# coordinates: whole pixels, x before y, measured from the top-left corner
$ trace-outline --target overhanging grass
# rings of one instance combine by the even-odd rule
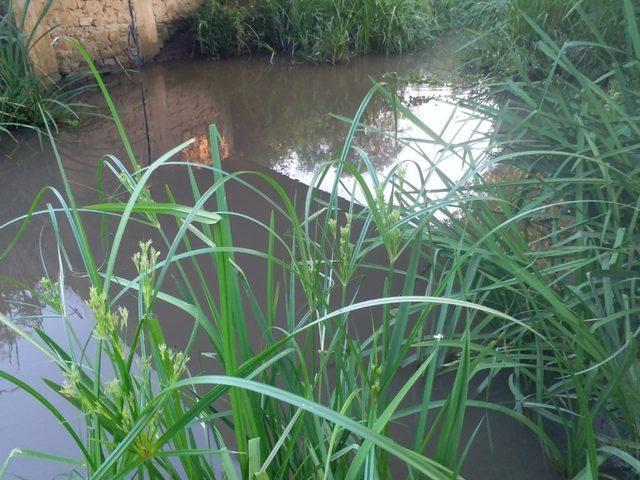
[[[227,478],[235,478],[234,461],[241,463],[243,472],[278,478],[318,472],[325,478],[361,478],[364,472],[388,472],[387,454],[395,456],[430,478],[450,478],[461,466],[465,440],[459,435],[466,407],[475,405],[510,415],[529,427],[543,442],[550,456],[577,475],[593,449],[596,469],[603,455],[627,455],[632,431],[595,443],[594,420],[597,415],[632,426],[636,410],[629,404],[638,401],[625,378],[634,373],[635,349],[628,340],[615,353],[607,343],[613,321],[633,336],[628,326],[637,313],[635,307],[599,318],[584,315],[570,281],[564,288],[556,279],[569,279],[586,264],[575,259],[591,250],[570,246],[580,225],[569,224],[545,250],[531,248],[531,226],[544,221],[552,210],[577,203],[557,193],[587,182],[603,183],[583,177],[548,182],[520,180],[486,184],[481,174],[488,164],[508,164],[514,154],[478,158],[461,183],[452,183],[446,196],[429,201],[425,184],[416,184],[395,172],[372,188],[351,163],[336,164],[368,201],[365,208],[335,199],[327,204],[312,188],[306,201],[307,212],[300,221],[294,203],[276,183],[261,175],[279,194],[266,202],[291,224],[287,235],[263,223],[271,247],[262,252],[236,247],[226,224],[232,220],[224,195],[225,184],[253,174],[223,175],[215,149],[211,171],[214,184],[202,193],[193,182],[194,207],[172,204],[171,197],[156,204],[147,197],[145,184],[172,156],[166,155],[137,175],[124,177],[132,196],[127,202],[87,206],[88,212],[114,212],[120,217],[104,273],[96,270],[97,261],[85,262],[96,291],[90,304],[97,319],[96,336],[101,355],[92,362],[74,352],[82,351],[84,344],[56,345],[38,329],[36,343],[67,377],[65,385],[49,384],[85,413],[87,434],[75,437],[92,478],[119,478],[137,470],[177,478],[181,475],[169,458],[177,459],[187,475],[212,478],[211,454],[222,458]],[[193,335],[207,337],[227,376],[189,376],[184,361],[192,352],[189,346],[182,352],[168,351],[153,305],[167,301],[192,318]],[[138,277],[124,280],[112,272],[128,223],[138,220],[159,229],[168,253],[160,258],[146,245],[137,261]],[[487,388],[498,371],[512,372],[511,386],[519,409],[540,415],[533,422],[514,409],[466,399],[470,378],[483,379]],[[267,304],[260,307],[249,280],[236,269],[235,253],[256,255],[268,263]],[[379,299],[358,303],[350,292],[364,268],[388,271]],[[390,422],[410,414],[421,418],[411,453],[384,435]],[[137,294],[138,313],[124,315],[99,294],[115,289]],[[350,327],[355,311],[373,308],[379,320],[368,337],[358,338]],[[563,459],[563,447],[547,436],[542,418],[562,425],[572,448]],[[453,367],[456,379],[445,400],[432,398],[433,382]],[[417,362],[417,372],[398,391],[390,386],[405,362]],[[177,298],[162,291],[169,271],[178,276],[185,296]],[[248,329],[260,328],[268,342],[267,348],[256,352],[248,341]],[[47,301],[64,318],[60,288],[51,279]],[[60,209],[77,233],[85,215],[64,203]],[[418,405],[399,408],[406,395],[417,388],[422,391]],[[201,268],[209,260],[220,277],[216,283],[207,282]],[[395,184],[395,204],[388,204],[379,196],[387,184]],[[150,356],[141,373],[131,370],[132,360],[139,354]],[[204,423],[216,441],[205,444],[194,429]],[[227,449],[222,431],[228,423],[236,437],[233,449]],[[91,248],[80,235],[75,242],[84,259],[92,258]],[[175,218],[178,232],[170,235],[159,218]],[[427,445],[435,446],[437,462],[419,455]],[[460,351],[460,359],[445,367],[445,352]],[[132,338],[124,329],[124,317],[136,324]],[[220,217],[204,208],[214,196]],[[401,297],[390,296],[401,272]],[[386,262],[372,261],[371,253],[381,249]],[[602,248],[592,248],[598,262],[604,258]],[[359,128],[354,122],[345,151]],[[285,256],[276,255],[274,245],[285,246]],[[460,145],[452,153],[465,156],[466,146]],[[216,384],[209,392],[190,387]],[[361,168],[374,171],[365,155]],[[96,440],[97,432],[114,441]],[[554,257],[572,259],[554,265]],[[534,185],[537,196],[526,194]],[[190,267],[201,273],[186,275]],[[25,333],[3,320],[20,335]],[[591,328],[599,323],[609,329]]]
[[[416,334],[383,341],[378,349],[376,344],[383,331],[378,326],[372,337],[361,342],[347,334],[351,311],[375,308],[383,310],[386,326],[395,323],[398,315],[405,323],[411,314],[402,305],[423,305],[426,310],[442,302],[476,310],[490,316],[502,314],[471,304],[424,296],[389,297],[353,305],[346,293],[349,280],[343,275],[339,285],[332,275],[318,275],[320,269],[337,269],[323,247],[305,231],[308,221],[299,222],[293,202],[274,182],[265,177],[277,190],[294,235],[289,241],[265,225],[272,242],[287,244],[290,257],[280,258],[264,253],[276,277],[299,286],[301,299],[297,299],[293,290],[283,299],[288,317],[276,324],[292,326],[284,335],[272,332],[278,310],[273,304],[263,311],[252,301],[248,310],[243,298],[256,295],[236,267],[228,213],[218,218],[202,211],[207,199],[214,197],[221,212],[227,211],[224,183],[234,180],[220,172],[215,127],[212,131],[214,186],[201,193],[194,187],[194,206],[185,217],[184,208],[163,202],[162,208],[145,208],[149,200],[139,200],[152,173],[172,157],[166,154],[139,176],[140,181],[126,184],[132,195],[126,205],[119,204],[88,207],[92,211],[122,211],[104,273],[98,271],[85,235],[76,235],[76,244],[93,281],[90,305],[96,318],[97,356],[94,362],[75,354],[83,344],[59,346],[38,329],[39,340],[31,340],[53,361],[59,365],[66,379],[64,384],[48,383],[87,415],[87,445],[77,439],[92,478],[119,478],[138,469],[178,478],[179,472],[162,452],[170,451],[190,478],[215,478],[206,452],[228,457],[233,454],[220,446],[219,422],[231,423],[241,455],[237,456],[245,476],[253,469],[279,478],[320,472],[327,478],[361,478],[361,469],[375,458],[382,463],[375,471],[387,471],[386,454],[396,456],[429,478],[450,479],[459,462],[445,459],[446,466],[400,446],[383,433],[402,400],[422,375],[417,374],[399,393],[392,394],[387,383],[401,365],[384,361],[385,343],[411,345]],[[180,382],[190,350],[175,352],[168,350],[153,309],[157,301],[171,302],[193,317],[194,335],[207,335],[228,377],[196,377]],[[127,282],[113,276],[113,261],[118,255],[121,238],[134,214],[159,227],[158,215],[176,218],[179,228],[173,239],[164,235],[168,253],[161,263],[150,246],[143,246],[136,263],[140,276]],[[218,291],[183,275],[184,290],[203,294],[179,300],[161,292],[168,270],[192,263],[196,269],[208,258],[218,273]],[[124,343],[124,324],[134,318],[110,306],[106,294],[119,283],[140,295],[134,338]],[[473,365],[483,360],[490,350],[472,360],[468,334],[460,345],[464,361],[460,367],[461,385],[466,385]],[[260,326],[272,341],[265,351],[255,352],[247,341],[248,329]],[[191,424],[205,422],[218,439],[218,447],[200,445]],[[76,233],[85,229],[72,200],[62,206]],[[64,318],[64,302],[57,298],[60,286],[52,283],[47,299]],[[139,375],[131,371],[131,362],[137,352],[151,356]],[[326,343],[310,366],[308,352],[316,351],[317,328],[323,328]],[[351,465],[349,453],[362,441],[370,453]],[[214,404],[229,401],[229,418],[216,419]],[[339,310],[332,311],[326,297],[335,289],[342,297]],[[368,241],[350,249],[359,263],[365,259]],[[465,393],[459,386],[455,391],[456,416],[464,406]],[[178,249],[194,242],[204,242],[204,248],[178,255]],[[214,383],[218,386],[202,396],[189,386]],[[445,428],[440,441],[449,438],[449,447],[456,448],[459,439]],[[408,293],[417,276],[414,256],[413,274],[407,275]],[[278,389],[267,385],[277,376],[286,383]],[[419,372],[424,372],[436,358],[424,359]],[[312,415],[294,415],[288,404]],[[347,248],[345,229],[341,231],[341,249]],[[419,246],[421,237],[414,235],[406,240]],[[343,372],[335,380],[331,369],[337,367]],[[266,285],[271,292],[279,290],[276,284]],[[210,303],[201,305],[196,298],[206,298]],[[231,467],[226,473],[229,478],[236,478]],[[309,311],[299,313],[300,301]],[[292,432],[291,437],[280,437],[282,431]],[[23,335],[18,327],[2,320]],[[340,212],[335,205],[332,217]],[[328,408],[317,402],[329,402]]]
[[[192,176],[193,207],[175,204],[169,191],[166,201],[153,202],[146,186],[155,173],[189,142],[165,154],[151,166],[129,175],[118,162],[109,166],[130,192],[128,201],[76,208],[69,185],[58,209],[41,212],[51,217],[60,249],[78,251],[92,288],[89,303],[96,320],[93,361],[86,355],[85,342],[70,333],[68,345],[58,345],[41,330],[30,341],[61,368],[65,381],[47,380],[49,385],[85,414],[86,431],[79,434],[70,429],[91,478],[120,478],[134,473],[178,478],[183,470],[189,478],[215,478],[210,455],[221,457],[227,478],[236,478],[233,462],[239,462],[243,476],[280,478],[317,475],[327,478],[359,478],[374,475],[391,476],[389,455],[404,461],[411,474],[446,480],[460,470],[467,440],[460,436],[470,379],[499,371],[504,360],[493,341],[477,345],[473,337],[476,321],[496,319],[522,326],[522,322],[497,310],[455,298],[419,293],[426,283],[419,264],[425,244],[422,235],[433,219],[428,214],[409,225],[401,208],[386,203],[380,192],[399,177],[393,174],[371,188],[359,171],[374,168],[365,155],[359,168],[339,158],[337,170],[355,179],[354,189],[360,189],[367,200],[366,208],[331,197],[329,204],[311,187],[305,202],[306,213],[300,218],[294,202],[277,183],[260,173],[225,175],[220,169],[216,128],[211,129],[212,151],[212,186],[201,192]],[[265,197],[266,206],[290,223],[285,236],[272,223],[262,225],[270,244],[265,253],[236,247],[228,225],[233,219],[226,201],[225,184],[247,176],[259,176],[276,191],[276,198]],[[210,377],[188,376],[187,359],[192,353],[192,341],[181,351],[169,350],[154,307],[159,301],[171,304],[192,319],[192,337],[207,338],[226,376]],[[125,234],[134,220],[158,232],[167,252],[161,259],[149,244],[143,244],[135,260],[138,276],[129,280],[118,277],[115,270]],[[429,431],[415,437],[411,451],[388,436],[389,425],[399,414],[408,393],[419,389],[423,400],[417,407],[423,420],[430,419]],[[91,212],[96,216],[112,211],[118,218],[104,264],[89,243],[84,218]],[[260,306],[251,281],[237,267],[236,253],[262,257],[268,266],[267,305]],[[430,338],[427,321],[441,308],[449,308],[464,317],[462,330],[453,323],[438,331],[448,339],[446,347],[423,343]],[[365,270],[385,270],[378,299],[359,303],[353,291]],[[62,263],[59,277],[42,283],[43,299],[65,320],[67,315],[61,294],[65,276]],[[438,399],[439,414],[431,416],[433,383],[450,370],[457,378],[445,400]],[[355,312],[366,309],[380,318],[364,338],[354,335]],[[370,93],[358,111],[343,150],[344,159],[350,151],[364,110],[379,86]],[[112,301],[126,292],[136,294],[137,312],[119,310]],[[394,379],[408,360],[419,368],[397,391]],[[248,340],[248,330],[260,328],[268,346],[258,351]],[[71,225],[74,245],[64,240],[56,226],[59,214]],[[181,297],[172,296],[163,290],[169,273],[179,278]],[[441,354],[446,350],[460,352],[460,360],[443,368]],[[229,425],[233,431],[236,454],[224,445],[230,438],[221,432]],[[218,275],[217,281],[208,282],[202,269],[206,261]],[[43,402],[44,397],[7,375],[3,376]],[[426,447],[437,445],[436,461],[422,455]],[[212,437],[208,442],[197,433],[203,423]],[[27,335],[4,317],[1,321],[20,335]],[[392,285],[400,280],[402,296],[394,296]],[[167,230],[166,219],[174,219],[177,231]],[[213,389],[202,391],[191,387],[215,383]],[[136,357],[143,359],[140,370],[131,369]],[[214,197],[218,214],[206,211]],[[547,442],[543,432],[529,424]],[[62,416],[46,404],[56,417]]]

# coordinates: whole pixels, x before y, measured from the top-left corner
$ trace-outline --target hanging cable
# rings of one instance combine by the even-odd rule
[[[135,12],[132,0],[128,0],[129,9],[131,21],[129,29],[128,42],[129,51],[131,56],[135,58],[136,68],[140,75],[140,91],[143,111],[145,135],[147,146],[147,156],[148,164],[150,165],[152,161],[151,156],[151,147],[149,123],[147,109],[146,95],[144,85],[144,78],[142,74],[142,69],[143,63],[140,54],[140,47],[139,36],[135,18]],[[135,54],[131,55],[132,49]]]

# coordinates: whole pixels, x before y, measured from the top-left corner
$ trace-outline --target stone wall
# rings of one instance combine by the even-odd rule
[[[205,0],[53,0],[38,33],[43,34],[52,29],[39,43],[32,56],[35,66],[45,75],[67,74],[79,69],[81,62],[81,55],[70,43],[60,40],[52,44],[54,38],[61,36],[71,36],[81,42],[99,67],[122,65],[128,66],[135,63],[136,45],[131,34],[132,19],[137,28],[141,57],[145,60],[149,60],[158,52],[162,45],[175,31],[183,26],[202,4]],[[46,4],[46,0],[14,0],[17,16],[27,7],[27,14],[33,25]]]
[[[66,35],[75,38],[81,42],[99,66],[117,65],[118,61],[127,64],[130,60],[130,55],[128,43],[128,36],[131,20],[128,4],[128,0],[112,0],[105,2],[98,0],[54,0],[50,10],[45,19],[50,27],[58,26],[52,31],[51,36]],[[55,56],[61,73],[65,74],[78,69],[81,59],[80,53],[69,42],[59,41],[54,44]]]
[[[162,43],[173,35],[177,30],[181,29],[198,10],[204,2],[204,0],[152,0],[154,14],[158,35]]]

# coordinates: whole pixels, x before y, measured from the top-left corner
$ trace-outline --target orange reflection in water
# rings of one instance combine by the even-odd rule
[[[184,160],[190,163],[205,165],[212,165],[211,154],[211,150],[208,135],[202,134],[195,137],[195,142],[182,150],[181,155]],[[219,146],[221,160],[224,161],[230,157],[231,153],[231,147],[225,135],[221,135]]]

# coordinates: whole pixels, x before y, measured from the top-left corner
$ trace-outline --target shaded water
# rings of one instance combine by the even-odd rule
[[[229,171],[253,169],[270,172],[291,195],[303,195],[316,167],[340,150],[348,126],[328,113],[351,117],[372,83],[388,73],[449,75],[453,66],[448,52],[432,52],[428,57],[393,57],[371,56],[338,66],[292,65],[284,58],[271,65],[264,56],[216,62],[180,61],[150,66],[143,74],[147,111],[145,123],[139,88],[122,75],[112,79],[112,91],[139,159],[154,158],[191,137],[197,141],[181,154],[183,160],[198,163],[209,163],[210,152],[207,140],[207,125],[215,122],[221,130],[224,167]],[[501,417],[490,416],[491,435],[483,428],[471,449],[464,473],[470,479],[518,478],[544,479],[553,477],[534,438],[522,427]],[[48,185],[59,186],[58,172],[49,147],[41,148],[35,137],[21,133],[19,145],[3,139],[0,148],[0,174],[3,186],[0,192],[0,225],[24,213],[40,189]],[[15,447],[31,448],[68,456],[78,455],[50,415],[25,395],[0,381],[0,461]],[[95,200],[97,165],[103,155],[112,153],[126,162],[115,128],[105,119],[91,119],[78,128],[60,133],[57,144],[80,205]],[[398,92],[420,118],[448,139],[487,133],[491,125],[471,119],[446,101],[449,89],[407,84]],[[57,255],[52,232],[37,221],[11,254],[0,263],[0,275],[34,285],[46,269],[55,269]],[[57,377],[56,367],[45,362],[35,349],[6,330],[0,328],[0,367],[38,386],[40,377]],[[36,321],[56,340],[64,340],[64,328],[57,320],[49,319],[27,289],[3,281],[0,285],[0,310],[29,327]],[[411,150],[398,145],[391,136],[363,135],[357,139],[382,175],[399,161],[412,159]],[[87,297],[82,276],[70,274],[65,294],[74,326],[83,334],[89,334],[92,322],[82,299]],[[229,201],[233,209],[266,222],[269,214],[262,200],[248,189],[229,186]],[[152,189],[160,195],[167,184],[178,199],[191,197],[184,170],[164,169],[153,180]],[[48,478],[67,469],[53,465],[18,459],[10,470],[27,478]],[[374,98],[364,120],[385,129],[394,127],[394,113],[384,102]],[[267,245],[265,236],[249,224],[234,224],[234,236],[244,247],[262,249]],[[166,320],[167,336],[174,345],[183,345],[191,327]],[[452,178],[459,177],[464,166],[452,159],[439,165]],[[256,283],[263,277],[264,266],[247,261],[245,269]],[[126,254],[116,273],[130,277],[134,268]],[[131,251],[146,233],[132,229],[126,240]],[[484,412],[470,413],[467,432],[469,436]],[[400,119],[400,133],[410,137],[420,134]],[[14,228],[0,233],[0,245],[6,245]],[[199,183],[210,184],[209,174],[203,171],[197,173]],[[66,412],[71,412],[62,400],[54,399],[54,404]],[[99,245],[98,231],[90,231],[93,243]],[[397,424],[399,431],[412,426]],[[208,371],[211,366],[204,363],[199,367]],[[45,197],[55,204],[52,193]],[[162,318],[174,318],[169,312]],[[441,384],[443,393],[449,385]]]

